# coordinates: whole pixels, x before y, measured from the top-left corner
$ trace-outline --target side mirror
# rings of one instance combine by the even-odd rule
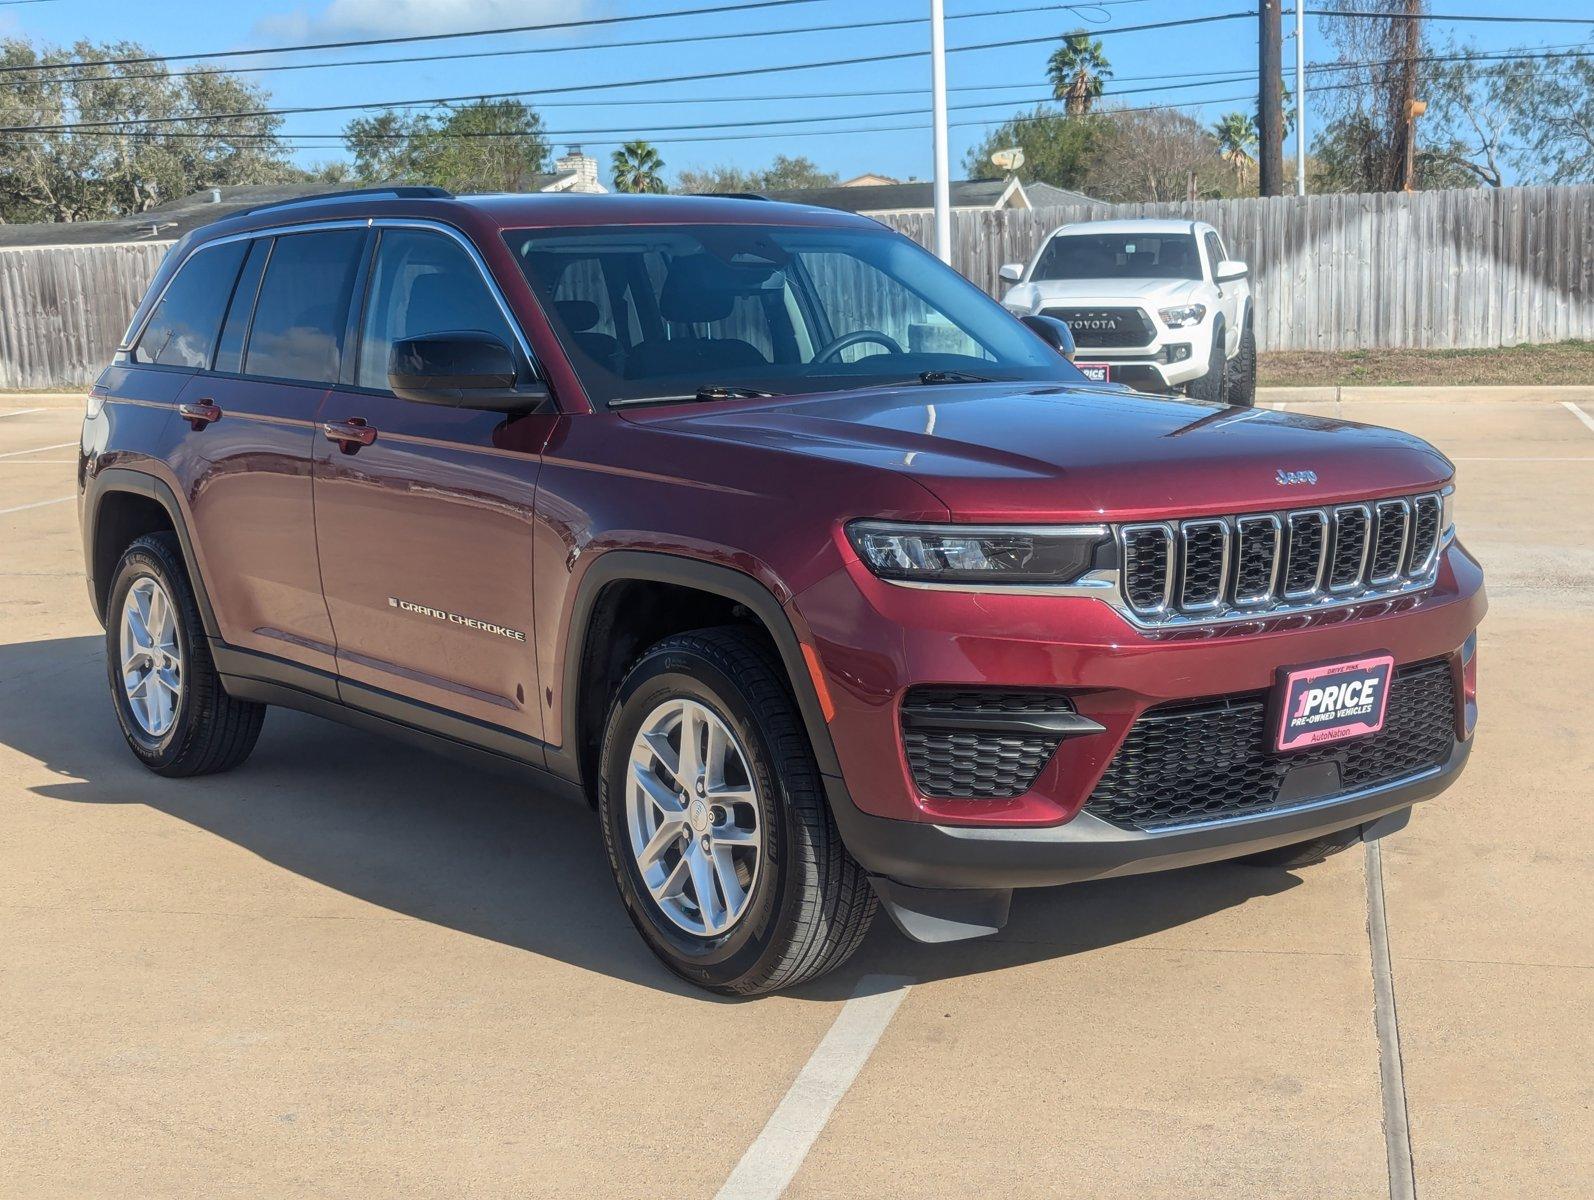
[[[1027,326],[1038,335],[1062,356],[1071,362],[1076,355],[1076,344],[1070,328],[1066,323],[1058,319],[1037,314],[1028,314],[1018,318]]]
[[[542,406],[550,398],[547,389],[538,383],[517,386],[517,364],[511,349],[492,335],[478,331],[454,331],[398,340],[392,345],[388,375],[389,386],[398,397],[415,402],[507,413],[529,412]]]
[[[1016,284],[1022,281],[1024,270],[1024,263],[1008,263],[1000,266],[998,273],[1001,280],[1008,283]]]
[[[1245,262],[1237,260],[1222,260],[1215,266],[1215,278],[1217,282],[1227,282],[1245,278],[1248,274],[1248,266]]]

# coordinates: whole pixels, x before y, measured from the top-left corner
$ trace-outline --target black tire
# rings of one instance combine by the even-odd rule
[[[143,536],[133,542],[123,554],[111,584],[106,613],[107,673],[117,717],[129,748],[149,770],[166,777],[185,777],[224,772],[242,763],[252,751],[261,730],[266,706],[233,698],[225,692],[216,670],[175,534],[163,533]],[[182,690],[170,728],[160,736],[151,736],[134,718],[121,676],[121,616],[128,591],[141,577],[152,576],[175,603],[176,639],[182,665]]]
[[[1222,327],[1215,327],[1206,373],[1186,385],[1186,393],[1190,398],[1207,402],[1222,403],[1225,399],[1227,376],[1225,350],[1225,335]]]
[[[1279,869],[1295,869],[1314,865],[1361,842],[1360,826],[1353,826],[1349,829],[1329,834],[1307,841],[1279,847],[1240,858],[1234,861],[1247,865]]]
[[[1256,396],[1257,355],[1254,331],[1249,315],[1244,325],[1238,353],[1229,365],[1227,401],[1231,406],[1254,407]]]
[[[606,850],[626,912],[648,945],[669,969],[691,983],[722,994],[750,996],[790,987],[835,969],[855,951],[868,930],[878,903],[864,871],[847,853],[830,812],[810,745],[781,668],[763,642],[743,628],[725,627],[676,635],[655,645],[632,667],[612,702],[602,744],[599,810]],[[675,697],[696,700],[721,718],[739,741],[757,797],[765,856],[741,917],[720,937],[697,936],[672,923],[645,886],[631,848],[624,798],[632,744],[648,715]]]

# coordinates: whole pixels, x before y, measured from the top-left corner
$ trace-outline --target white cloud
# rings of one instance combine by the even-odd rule
[[[589,11],[589,0],[334,0],[317,10],[302,8],[264,18],[256,24],[256,36],[272,41],[336,39],[369,36],[395,36],[463,31],[578,19]]]

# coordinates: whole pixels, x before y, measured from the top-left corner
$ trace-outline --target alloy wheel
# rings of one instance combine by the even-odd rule
[[[136,579],[126,594],[121,616],[120,633],[121,679],[129,710],[144,733],[155,738],[163,737],[174,725],[183,690],[183,661],[177,638],[177,614],[172,599],[159,581],[147,574]]]
[[[727,932],[746,913],[764,856],[763,829],[747,759],[734,733],[719,715],[700,702],[676,697],[657,706],[643,722],[631,749],[626,790],[626,814],[631,852],[643,883],[665,916],[682,930],[700,937],[717,937]]]

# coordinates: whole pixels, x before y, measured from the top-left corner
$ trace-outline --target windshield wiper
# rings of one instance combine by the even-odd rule
[[[927,370],[919,374],[918,380],[921,384],[928,385],[954,383],[986,383],[995,381],[988,377],[956,370]]]
[[[708,402],[742,398],[767,398],[783,394],[734,385],[709,384],[701,386],[693,393],[670,395],[616,398],[608,402],[610,407],[667,403],[686,401]]]

